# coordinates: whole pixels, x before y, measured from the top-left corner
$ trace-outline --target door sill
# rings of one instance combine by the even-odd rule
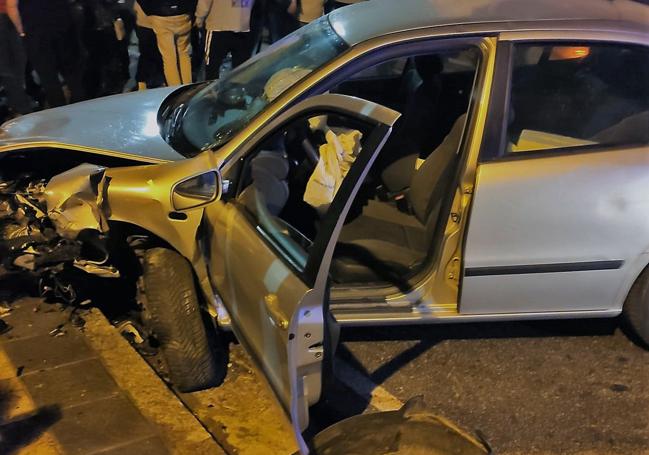
[[[599,318],[617,317],[621,312],[619,309],[570,311],[562,311],[523,313],[477,314],[465,315],[458,313],[455,305],[442,305],[435,307],[399,307],[382,305],[371,308],[366,305],[364,309],[357,307],[352,309],[347,305],[336,304],[331,306],[331,312],[341,326],[346,327],[375,326],[392,326],[425,324],[448,323],[527,320],[562,319]]]

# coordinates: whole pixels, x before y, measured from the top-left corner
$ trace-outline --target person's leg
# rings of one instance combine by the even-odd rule
[[[240,65],[251,57],[254,44],[252,32],[243,32],[241,33],[234,33],[232,47],[231,45],[232,59],[232,67],[233,69]]]
[[[271,37],[271,44],[281,39],[296,30],[300,27],[299,22],[296,18],[287,13],[281,12],[274,12],[269,15],[269,22],[268,24]]]
[[[162,57],[165,79],[168,86],[181,85],[181,78],[178,61],[177,51],[175,41],[176,40],[174,31],[170,22],[171,17],[154,16],[150,16],[156,38],[158,48]]]
[[[218,79],[220,75],[220,68],[229,50],[229,43],[230,39],[229,35],[233,32],[224,32],[208,31],[206,37],[206,80],[211,80]]]
[[[70,103],[78,102],[86,99],[86,92],[83,81],[83,72],[82,53],[77,38],[76,25],[70,25],[69,27],[53,35],[52,39],[54,48],[57,56],[59,69],[70,92]]]
[[[145,88],[147,87],[147,71],[148,57],[146,54],[147,51],[144,37],[146,28],[138,26],[136,26],[135,31],[137,37],[138,43],[138,50],[139,54],[136,68],[135,79],[138,85],[138,88]],[[144,85],[141,87],[140,84]]]
[[[119,64],[122,81],[122,87],[124,87],[131,77],[130,72],[130,66],[131,62],[129,52],[129,48],[135,26],[135,17],[133,11],[130,9],[119,9],[118,13],[118,17],[121,18],[124,25],[125,34],[122,40],[118,42],[118,48],[116,54]]]
[[[102,46],[105,51],[104,57],[105,61],[103,67],[102,77],[103,81],[103,89],[102,96],[122,93],[129,78],[128,66],[128,62],[124,62],[123,56],[124,46],[124,42],[117,39],[113,28],[109,28],[101,31],[102,35]]]
[[[65,98],[60,81],[56,61],[56,57],[54,49],[52,45],[52,38],[49,33],[39,32],[27,34],[26,42],[29,59],[39,77],[41,85],[45,93],[47,102],[50,107],[55,107],[62,106],[66,104]]]
[[[204,42],[205,38],[204,29],[192,28],[191,35],[191,46],[192,50],[191,55],[191,59],[193,74],[195,75],[194,79],[198,81],[199,76],[204,60],[204,54],[203,50],[205,47]]]
[[[10,108],[17,114],[25,114],[31,112],[32,108],[32,104],[25,90],[25,77],[26,59],[21,41],[13,25],[6,15],[0,14],[0,42],[5,44],[0,49],[0,85],[4,86],[7,96],[7,100]]]
[[[87,53],[85,61],[85,69],[83,77],[84,81],[84,85],[86,92],[90,98],[94,98],[98,96],[102,90],[102,69],[104,62],[104,51],[101,46],[100,31],[94,30],[85,30],[83,34],[83,40],[85,49]]]
[[[156,40],[156,36],[152,29],[138,26],[136,29],[140,54],[138,61],[136,79],[138,84],[143,83],[146,87],[150,88],[159,86],[164,83],[163,78],[163,68],[162,57],[159,51]]]
[[[191,37],[192,23],[189,15],[177,16],[176,31],[176,46],[179,63],[180,74],[182,83],[187,84],[192,82],[191,43]]]

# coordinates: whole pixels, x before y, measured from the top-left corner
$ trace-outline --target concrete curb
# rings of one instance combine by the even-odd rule
[[[129,397],[144,417],[162,429],[162,436],[173,454],[225,454],[223,450],[195,417],[182,403],[132,347],[106,319],[99,310],[93,309],[84,315],[85,323],[84,334],[89,344],[99,355],[106,368],[119,386]]]

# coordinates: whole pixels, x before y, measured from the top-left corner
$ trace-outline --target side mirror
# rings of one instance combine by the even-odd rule
[[[203,206],[219,199],[222,193],[222,179],[220,174],[217,170],[213,170],[189,178],[178,183],[172,188],[172,205],[176,211],[181,211]]]

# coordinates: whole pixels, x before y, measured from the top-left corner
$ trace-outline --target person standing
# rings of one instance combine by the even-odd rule
[[[138,44],[139,54],[136,72],[136,78],[138,90],[160,86],[162,82],[163,67],[162,58],[157,46],[156,36],[153,30],[152,22],[149,17],[145,14],[138,2],[134,3],[134,10],[136,18],[136,35],[138,39]]]
[[[299,4],[298,0],[257,0],[256,5],[259,26],[257,27],[259,35],[261,35],[261,30],[264,26],[268,29],[269,35],[270,43],[274,43],[299,28],[300,24],[298,17],[299,13]],[[260,37],[255,41],[260,41]]]
[[[0,85],[4,86],[7,96],[8,104],[13,113],[21,115],[31,112],[32,108],[32,103],[25,91],[25,80],[26,58],[19,36],[13,24],[7,15],[6,0],[0,0]]]
[[[66,105],[66,99],[59,77],[60,72],[70,92],[70,101],[75,102],[83,100],[85,96],[82,78],[83,72],[79,65],[82,57],[69,3],[65,0],[7,0],[7,12],[20,36],[24,38],[29,59],[39,77],[46,95],[46,99],[50,107]]]
[[[121,93],[129,78],[128,63],[128,50],[125,44],[126,40],[124,22],[120,17],[114,0],[82,0],[84,16],[84,26],[82,32],[83,42],[87,51],[87,61],[85,79],[86,94],[91,98]]]
[[[254,4],[254,0],[198,0],[195,23],[197,27],[206,29],[205,48],[206,79],[210,80],[219,78],[220,67],[229,52],[232,57],[232,68],[237,67],[251,56],[254,45],[254,39],[250,29],[251,12]]]
[[[156,36],[158,48],[162,57],[165,78],[168,87],[192,82],[191,45],[192,17],[195,3],[191,0],[137,0],[143,11],[149,17],[151,25]]]

